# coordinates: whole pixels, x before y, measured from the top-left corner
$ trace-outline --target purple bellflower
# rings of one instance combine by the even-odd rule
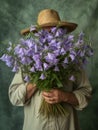
[[[7,47],[7,53],[3,55],[0,59],[1,60],[5,62],[8,67],[11,67],[13,72],[18,72],[20,68],[21,68],[24,74],[26,75],[24,79],[27,82],[35,80],[39,87],[43,85],[44,87],[51,86],[46,83],[48,82],[50,83],[55,82],[56,87],[57,86],[62,85],[60,80],[64,78],[64,77],[68,79],[68,80],[75,81],[75,76],[73,71],[75,70],[74,67],[81,62],[84,66],[87,62],[89,57],[93,56],[93,49],[89,45],[85,43],[84,38],[84,34],[82,31],[79,35],[77,41],[74,36],[75,35],[67,34],[67,29],[56,27],[51,27],[50,31],[43,29],[39,29],[35,26],[31,25],[29,37],[21,38],[18,44],[14,45],[10,41],[8,49]],[[41,85],[39,83],[42,79]],[[77,69],[80,69],[79,65]]]

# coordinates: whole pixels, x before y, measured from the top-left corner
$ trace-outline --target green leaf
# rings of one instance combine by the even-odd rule
[[[63,85],[61,81],[59,79],[56,74],[53,74],[53,78],[57,80],[56,81],[58,88],[64,87],[63,86]]]

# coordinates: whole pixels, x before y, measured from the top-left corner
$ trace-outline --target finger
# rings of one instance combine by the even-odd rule
[[[47,102],[52,104],[57,103],[56,98],[54,97],[47,97],[43,95],[43,97],[45,100]]]
[[[51,97],[52,95],[52,93],[48,92],[43,92],[42,95],[46,97]]]
[[[55,102],[55,100],[51,98],[45,98],[45,100],[47,103],[54,104]]]
[[[48,99],[50,100],[44,100],[51,104],[53,104],[57,103],[57,101],[53,99]]]
[[[53,101],[55,100],[51,97],[48,97],[43,95],[43,98],[48,101]]]

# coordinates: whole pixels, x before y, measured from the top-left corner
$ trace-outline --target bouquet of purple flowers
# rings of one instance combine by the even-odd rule
[[[77,38],[70,34],[67,34],[66,29],[55,27],[51,28],[51,30],[49,31],[42,29],[37,30],[39,31],[33,32],[32,31],[36,27],[31,27],[31,32],[27,35],[25,37],[21,38],[18,44],[12,44],[10,41],[6,54],[3,55],[0,59],[5,62],[8,67],[11,67],[13,72],[18,72],[20,68],[21,69],[23,74],[23,80],[26,82],[30,82],[35,83],[39,90],[43,91],[43,90],[47,91],[53,88],[63,89],[63,82],[67,80],[75,81],[77,73],[79,73],[80,69],[80,67],[86,64],[89,57],[93,55],[93,50],[90,45],[85,43],[84,37],[84,33],[80,33],[78,37]],[[50,105],[44,101],[43,101],[41,106],[40,109],[40,113],[41,113],[47,116],[52,115],[64,114],[65,115],[66,114],[66,110],[64,110],[63,105],[59,103],[60,104],[56,104]]]

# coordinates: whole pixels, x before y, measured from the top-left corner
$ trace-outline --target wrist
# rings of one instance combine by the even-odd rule
[[[63,102],[68,102],[68,101],[70,94],[69,92],[64,92],[63,98]]]
[[[65,102],[75,106],[79,104],[79,103],[75,95],[71,92],[65,92],[63,99],[63,102]]]

